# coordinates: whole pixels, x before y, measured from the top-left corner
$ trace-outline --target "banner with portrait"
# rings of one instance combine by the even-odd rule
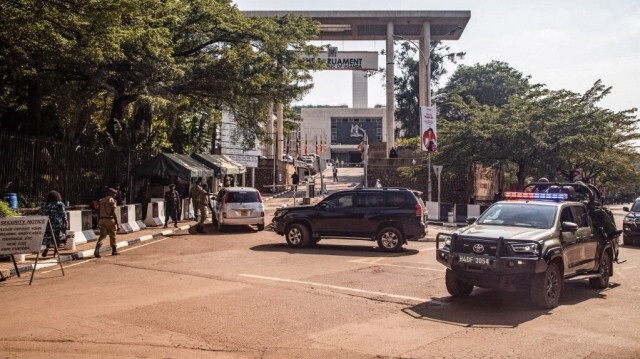
[[[434,107],[420,106],[420,118],[421,140],[421,151],[429,153],[437,153],[437,131],[436,108]]]

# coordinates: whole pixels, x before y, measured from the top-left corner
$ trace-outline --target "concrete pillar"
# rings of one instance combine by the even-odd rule
[[[430,77],[430,63],[429,59],[430,55],[430,23],[426,21],[423,25],[423,30],[419,45],[421,55],[419,58],[419,106],[430,106],[431,102]]]
[[[354,70],[352,73],[352,95],[353,101],[352,108],[368,108],[368,80],[367,75],[365,71]]]
[[[387,27],[386,52],[386,144],[387,142],[386,151],[386,155],[388,156],[390,149],[395,146],[394,129],[394,60],[394,40],[393,42],[394,29],[393,22],[388,22]]]
[[[276,128],[277,136],[276,153],[274,158],[280,161],[282,160],[283,146],[283,104],[279,103],[277,106],[277,123]]]

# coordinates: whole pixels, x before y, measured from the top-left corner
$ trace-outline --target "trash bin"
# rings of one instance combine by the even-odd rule
[[[5,193],[4,198],[5,202],[7,202],[12,210],[17,211],[18,205],[17,198],[17,194],[15,193]]]
[[[448,221],[449,223],[453,223],[454,221],[454,212],[448,212]]]
[[[312,198],[316,197],[315,196],[315,186],[313,183],[309,183],[307,186],[307,197]]]

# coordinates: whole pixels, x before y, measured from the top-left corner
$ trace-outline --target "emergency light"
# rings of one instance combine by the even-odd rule
[[[564,193],[544,193],[522,192],[505,192],[505,198],[510,199],[535,199],[558,200],[568,200],[568,194]]]

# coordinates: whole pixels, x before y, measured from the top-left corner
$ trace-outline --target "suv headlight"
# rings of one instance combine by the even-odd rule
[[[277,210],[276,210],[274,214],[274,218],[283,217],[286,212],[285,210],[279,209]]]
[[[538,250],[538,244],[536,243],[511,243],[510,245],[513,251],[517,254],[537,254]]]
[[[443,241],[445,246],[450,246],[452,237],[449,235],[442,235],[441,238]]]

